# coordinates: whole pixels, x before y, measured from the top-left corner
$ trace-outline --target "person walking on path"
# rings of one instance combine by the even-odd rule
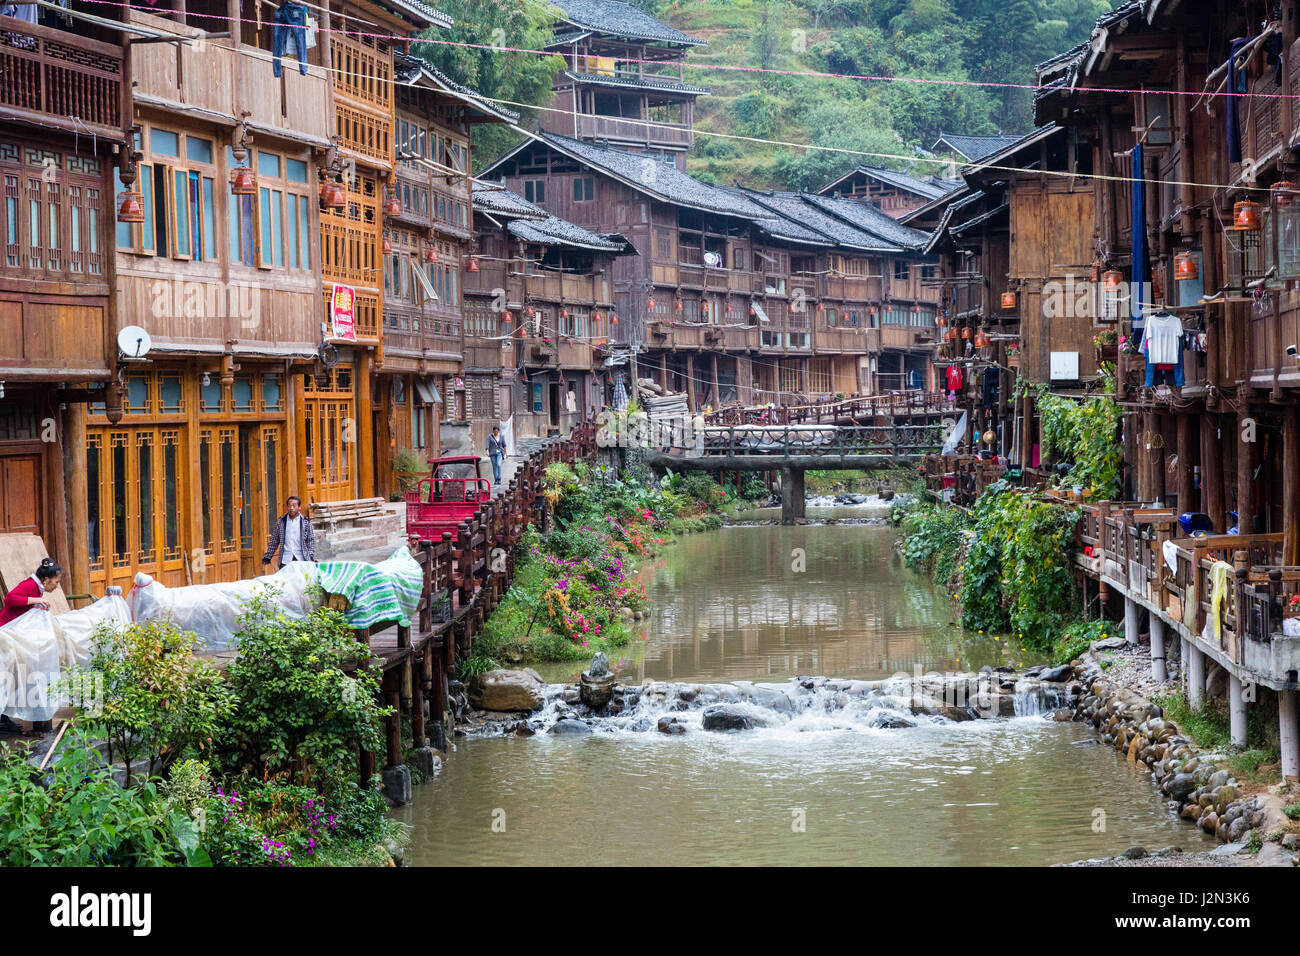
[[[494,425],[487,440],[487,451],[491,461],[495,485],[501,485],[502,467],[502,462],[506,452],[506,442],[500,434],[500,427]]]
[[[268,548],[262,560],[262,565],[269,565],[277,550],[280,551],[276,571],[293,561],[315,561],[314,532],[310,519],[306,515],[301,513],[301,500],[296,496],[290,496],[286,501],[286,513],[279,517],[272,531]]]

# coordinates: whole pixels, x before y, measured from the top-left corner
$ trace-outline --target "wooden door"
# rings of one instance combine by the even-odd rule
[[[37,454],[0,456],[0,532],[29,532],[40,535],[42,531],[40,518],[43,506],[41,491],[42,483],[41,455]]]
[[[240,478],[242,473],[238,425],[201,427],[199,468],[203,514],[203,552],[206,560],[200,563],[194,578],[195,583],[212,583],[237,580],[241,577],[241,518],[243,507]]]

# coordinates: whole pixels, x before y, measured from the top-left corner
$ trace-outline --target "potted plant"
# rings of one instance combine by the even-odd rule
[[[1290,596],[1284,600],[1283,609],[1282,631],[1284,636],[1291,637],[1300,637],[1300,594]]]
[[[1098,331],[1093,337],[1094,345],[1097,351],[1098,361],[1114,361],[1118,358],[1119,342],[1117,332],[1112,329]]]
[[[1006,354],[1006,359],[1008,367],[1013,368],[1018,368],[1020,364],[1020,354],[1021,348],[1019,343],[1012,342],[1007,345]]]

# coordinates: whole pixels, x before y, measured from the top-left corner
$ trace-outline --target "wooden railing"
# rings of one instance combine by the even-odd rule
[[[9,17],[0,16],[0,107],[26,117],[73,131],[120,137],[122,129],[122,48],[64,31],[44,27]]]
[[[404,763],[403,715],[409,718],[413,746],[426,746],[425,699],[429,698],[432,719],[439,724],[447,709],[449,676],[455,673],[456,662],[468,654],[474,639],[507,593],[516,572],[515,548],[528,525],[547,521],[547,505],[540,488],[545,467],[553,463],[593,459],[596,447],[595,426],[589,422],[575,428],[567,439],[552,441],[527,459],[501,495],[484,505],[458,527],[455,535],[445,532],[439,541],[411,540],[412,555],[424,571],[424,584],[413,627],[403,627],[389,620],[355,632],[357,639],[368,647],[374,662],[383,668],[382,695],[393,711],[385,721],[387,767]],[[375,754],[361,753],[361,775],[368,780],[375,770]]]
[[[951,503],[964,507],[970,506],[994,483],[1004,476],[1006,469],[1006,464],[996,459],[988,459],[970,455],[934,455],[926,455],[920,467],[926,483],[927,490],[942,499],[945,492],[951,491]]]

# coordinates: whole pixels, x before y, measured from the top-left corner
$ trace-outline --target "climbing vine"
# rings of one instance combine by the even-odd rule
[[[1093,498],[1114,498],[1119,497],[1123,450],[1118,437],[1121,414],[1118,404],[1107,395],[1096,395],[1082,399],[1053,394],[1048,387],[1042,384],[1033,387],[1044,453],[1053,455],[1067,464],[1069,469],[1062,480],[1064,484],[1089,489]]]
[[[1043,650],[1050,647],[1067,620],[1070,608],[1073,530],[1080,513],[998,481],[974,505],[974,535],[967,552],[961,594],[964,628],[993,632],[1008,632],[1026,644]]]

